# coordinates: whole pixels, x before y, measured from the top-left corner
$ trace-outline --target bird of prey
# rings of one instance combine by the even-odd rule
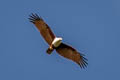
[[[45,51],[49,54],[51,54],[53,50],[56,50],[57,53],[62,56],[77,63],[81,68],[84,68],[88,65],[87,60],[84,56],[84,54],[79,53],[77,50],[66,44],[62,42],[62,38],[60,37],[56,37],[55,35],[50,28],[41,17],[36,14],[31,13],[33,14],[29,15],[29,19],[31,23],[32,22],[37,28],[40,32],[41,35],[48,44],[49,46],[49,48]]]

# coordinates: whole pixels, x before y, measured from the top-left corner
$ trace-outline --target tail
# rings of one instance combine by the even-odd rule
[[[51,54],[52,53],[54,49],[53,48],[49,48],[45,51],[49,54]]]

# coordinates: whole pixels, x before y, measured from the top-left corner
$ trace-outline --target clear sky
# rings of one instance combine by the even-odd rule
[[[0,80],[120,80],[120,0],[58,0],[60,1],[54,0],[0,0]],[[89,64],[86,69],[82,69],[76,64],[58,55],[55,51],[50,55],[46,54],[46,50],[48,46],[40,35],[38,31],[33,24],[29,22],[28,17],[31,13],[36,13],[42,17],[51,28],[56,35],[63,37],[63,42],[73,46],[75,48],[80,52],[85,54]]]

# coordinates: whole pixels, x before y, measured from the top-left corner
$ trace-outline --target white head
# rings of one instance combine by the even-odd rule
[[[57,37],[53,40],[52,44],[56,47],[57,47],[61,44],[62,38],[61,37]]]
[[[62,38],[60,37],[56,38],[61,41],[62,41]]]

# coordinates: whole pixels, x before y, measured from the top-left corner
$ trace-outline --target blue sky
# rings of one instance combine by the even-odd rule
[[[54,0],[1,0],[0,3],[0,80],[71,80],[75,79],[80,80],[120,80],[120,62],[119,64],[120,58],[120,4],[120,0],[58,0],[60,1]],[[48,46],[38,32],[34,25],[29,22],[28,17],[32,13],[36,13],[42,17],[51,28],[56,35],[63,37],[63,42],[73,46],[75,48],[80,52],[85,54],[89,61],[88,60],[89,65],[86,69],[82,69],[76,64],[58,55],[55,51],[50,55],[46,54],[46,50]]]

